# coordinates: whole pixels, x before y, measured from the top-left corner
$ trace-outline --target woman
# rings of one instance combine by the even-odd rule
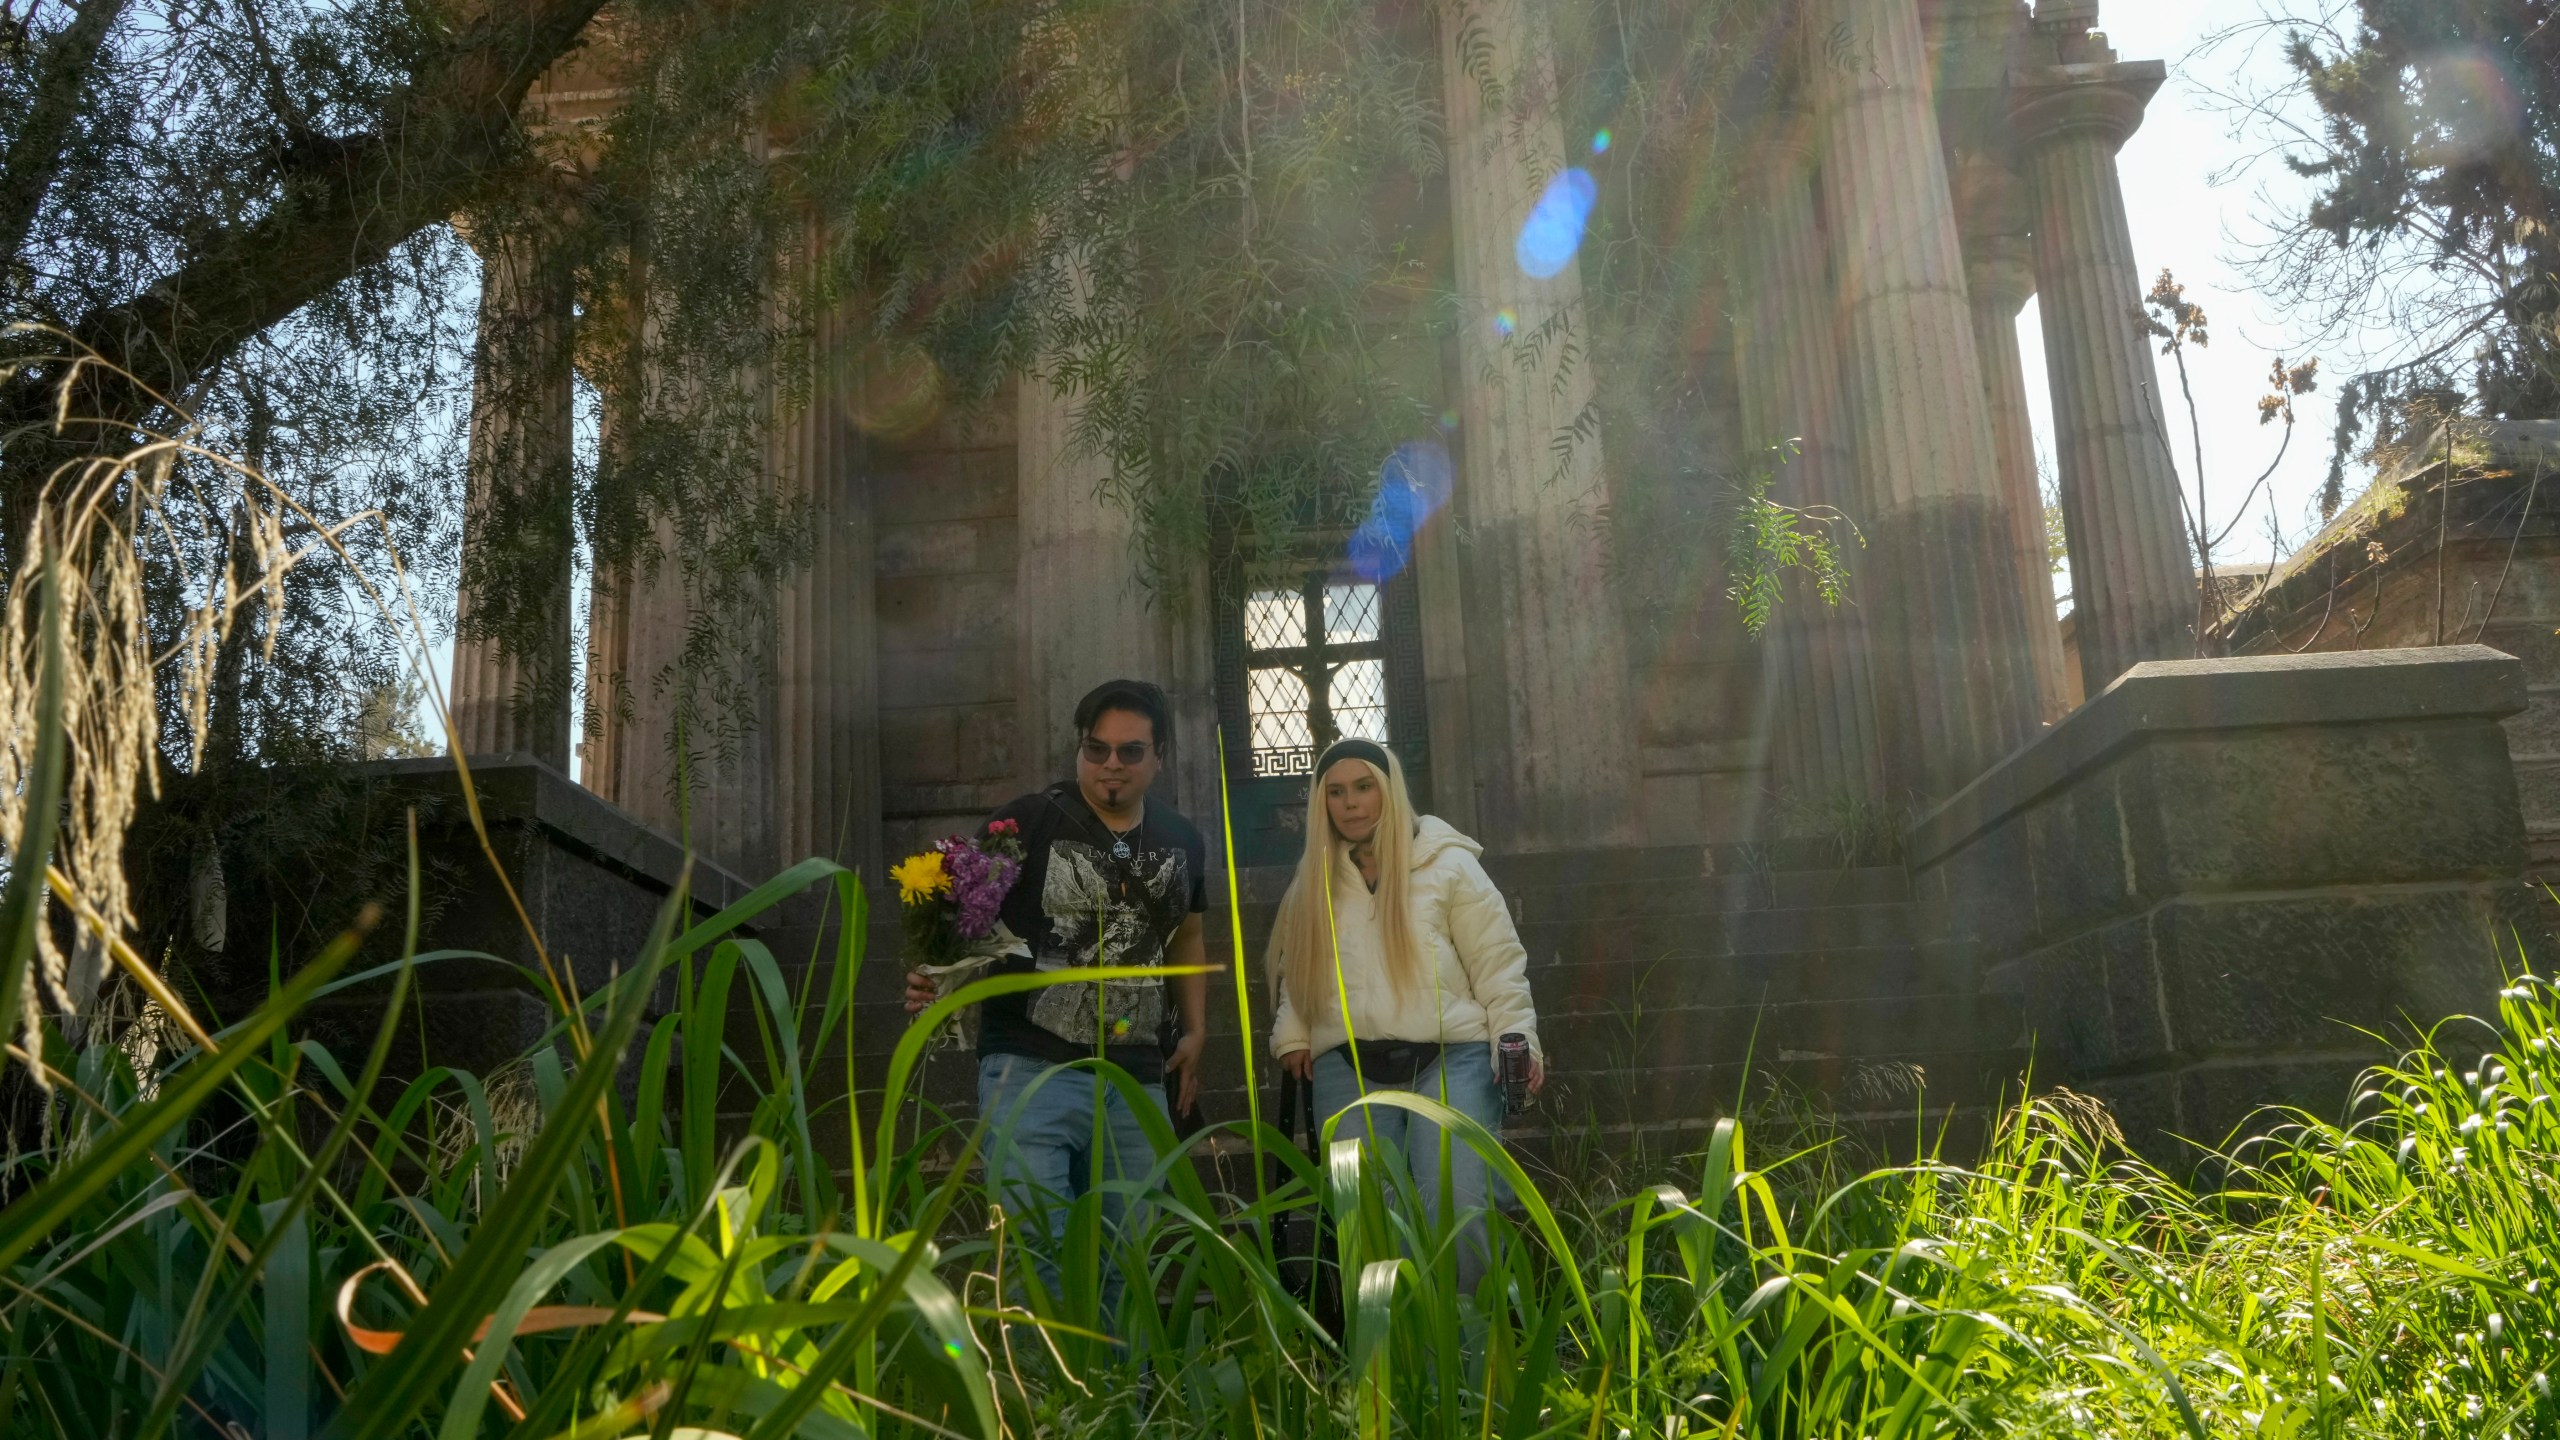
[[[1306,849],[1278,913],[1268,964],[1279,993],[1272,1048],[1284,1070],[1311,1083],[1319,1123],[1349,1109],[1365,1090],[1398,1089],[1427,1094],[1498,1132],[1503,1110],[1495,1046],[1506,1032],[1526,1036],[1532,1057],[1529,1090],[1542,1089],[1544,1073],[1523,949],[1505,903],[1477,859],[1482,847],[1433,816],[1415,817],[1400,764],[1390,751],[1368,740],[1344,739],[1322,753],[1310,791]],[[1470,1146],[1450,1144],[1450,1195],[1439,1195],[1441,1128],[1401,1107],[1363,1106],[1372,1139],[1401,1153],[1437,1217],[1445,1200],[1462,1212],[1485,1205],[1487,1167]],[[1462,1288],[1480,1266],[1479,1245],[1462,1247]]]

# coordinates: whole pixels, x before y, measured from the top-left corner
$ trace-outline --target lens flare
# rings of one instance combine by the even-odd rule
[[[839,390],[849,419],[863,432],[878,439],[903,440],[922,432],[942,416],[945,396],[943,377],[932,356],[914,343],[873,341],[841,363],[844,383]]]
[[[1613,142],[1612,132],[1603,127],[1595,133],[1591,145],[1593,155],[1605,154]]]
[[[2477,164],[2514,142],[2522,127],[2523,107],[2515,86],[2497,59],[2479,48],[2460,47],[2439,52],[2421,61],[2416,69],[2422,96],[2418,146],[2430,164],[2453,166]]]
[[[1515,246],[1516,259],[1522,271],[1533,278],[1546,279],[1561,273],[1572,261],[1582,241],[1596,198],[1596,182],[1587,170],[1572,167],[1557,175],[1548,185],[1522,227]]]
[[[1380,585],[1403,571],[1410,562],[1414,542],[1430,519],[1445,507],[1454,490],[1454,468],[1447,448],[1436,439],[1401,444],[1381,467],[1378,489],[1368,517],[1348,541],[1347,567],[1353,576]]]
[[[1453,432],[1457,429],[1460,422],[1459,413],[1454,409],[1445,409],[1440,415],[1438,421],[1439,427],[1444,433]]]
[[[1496,310],[1492,320],[1492,327],[1497,337],[1508,338],[1516,332],[1518,321],[1517,313],[1507,306]]]

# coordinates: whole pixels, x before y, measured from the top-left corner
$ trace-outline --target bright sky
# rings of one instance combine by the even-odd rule
[[[2121,59],[2166,61],[2171,76],[2119,158],[2134,244],[2145,281],[2170,268],[2211,318],[2211,345],[2188,359],[2203,432],[2207,507],[2217,531],[2230,522],[2243,493],[2275,457],[2279,431],[2260,427],[2256,405],[2273,359],[2305,360],[2302,332],[2250,293],[2239,262],[2273,216],[2297,205],[2309,189],[2271,159],[2242,163],[2265,147],[2263,137],[2236,135],[2232,116],[2212,97],[2241,90],[2273,90],[2290,78],[2275,37],[2264,34],[2200,50],[2207,38],[2258,11],[2252,0],[2106,0],[2101,25]],[[2365,366],[2359,354],[2315,351],[2321,361],[2322,389],[2297,401],[2298,429],[2272,484],[2275,517],[2290,549],[2317,528],[2316,495],[2326,474],[2336,386]],[[2050,454],[2051,419],[2039,316],[2032,302],[2019,323],[2040,447]],[[2161,360],[2161,385],[2180,471],[2192,498],[2196,481],[2190,426],[2173,367]],[[2263,491],[2216,557],[2235,562],[2267,559],[2267,496]],[[2350,497],[2369,476],[2352,465],[2347,479]]]

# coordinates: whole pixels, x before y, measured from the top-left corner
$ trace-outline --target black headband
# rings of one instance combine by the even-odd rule
[[[1393,774],[1388,754],[1383,747],[1369,740],[1353,737],[1346,737],[1335,742],[1323,751],[1314,769],[1315,776],[1319,779],[1340,759],[1358,758],[1372,765],[1383,775]]]

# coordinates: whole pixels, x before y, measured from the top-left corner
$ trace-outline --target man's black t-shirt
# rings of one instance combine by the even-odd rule
[[[1197,829],[1170,807],[1149,800],[1138,827],[1118,836],[1096,815],[1071,781],[1013,800],[989,819],[1017,821],[1025,855],[1023,870],[1002,904],[1001,919],[1031,950],[996,962],[994,974],[1098,966],[1155,966],[1167,963],[1170,941],[1186,917],[1206,910],[1205,845]],[[1168,1013],[1161,979],[1056,986],[985,1001],[979,1023],[979,1054],[1017,1054],[1054,1064],[1092,1057],[1100,1040],[1106,1057],[1146,1084],[1162,1079],[1161,1035]]]

